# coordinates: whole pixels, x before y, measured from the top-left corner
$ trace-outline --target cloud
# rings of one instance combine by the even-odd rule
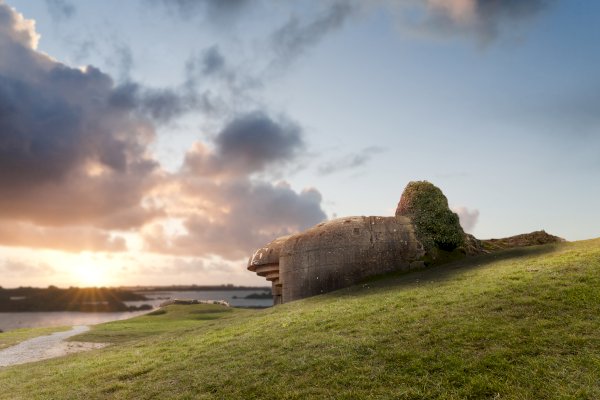
[[[456,207],[452,207],[452,211],[458,214],[461,225],[464,231],[471,234],[478,221],[479,217],[479,210],[476,209],[470,210],[468,208],[461,206]]]
[[[130,74],[132,69],[134,65],[134,59],[133,54],[130,47],[124,44],[120,43],[113,46],[113,52],[107,60],[107,64],[112,66],[116,68],[120,81],[126,81],[130,80]]]
[[[272,184],[265,182],[256,182],[245,179],[238,179],[220,184],[200,178],[188,178],[183,181],[181,196],[202,206],[187,215],[183,223],[186,232],[169,235],[161,225],[155,225],[146,232],[144,236],[148,250],[161,253],[200,256],[218,255],[227,259],[234,260],[247,257],[253,249],[266,243],[279,236],[290,234],[307,228],[325,219],[326,215],[321,208],[322,195],[315,189],[310,188],[297,193],[286,183]]]
[[[46,0],[46,5],[51,16],[54,20],[59,21],[66,20],[72,18],[76,12],[76,8],[72,2],[65,0]]]
[[[301,128],[295,123],[284,117],[275,120],[262,111],[255,111],[239,115],[229,121],[214,139],[215,150],[211,151],[199,143],[187,154],[184,167],[192,174],[219,176],[217,175],[245,175],[264,170],[266,166],[273,166],[288,163],[303,151],[305,146]]]
[[[27,221],[44,225],[92,224],[96,226],[126,228],[142,224],[159,215],[159,210],[145,207],[142,202],[145,195],[159,180],[159,164],[149,156],[147,148],[155,136],[154,127],[148,119],[128,107],[110,102],[116,91],[112,78],[93,67],[79,69],[69,67],[35,50],[38,38],[34,23],[0,2],[0,53],[4,55],[0,60],[0,192],[0,218]]]
[[[65,40],[66,45],[72,49],[73,58],[78,64],[83,64],[83,60],[87,59],[91,54],[98,52],[98,47],[96,41],[92,39],[84,39],[79,37],[75,38],[71,37],[67,37]]]
[[[221,260],[217,260],[194,258],[190,258],[172,257],[169,263],[158,265],[145,266],[140,272],[146,274],[157,275],[162,277],[166,276],[170,277],[184,275],[196,275],[200,273],[215,273],[213,272],[228,273],[235,272],[235,268],[231,263]]]
[[[275,56],[272,64],[281,65],[287,65],[300,56],[308,49],[318,43],[329,33],[341,27],[346,20],[351,14],[354,8],[352,2],[344,1],[336,1],[328,5],[326,10],[310,21],[304,21],[296,15],[291,16],[289,20],[271,34],[270,40]]]
[[[182,169],[173,175],[164,171],[148,151],[155,138],[155,124],[166,123],[200,106],[202,98],[195,90],[199,82],[175,88],[155,89],[127,80],[117,85],[110,76],[93,67],[71,68],[35,50],[38,39],[33,22],[0,3],[0,128],[0,243],[9,246],[22,246],[70,251],[120,251],[126,249],[124,240],[109,231],[142,229],[146,246],[154,251],[182,255],[216,255],[230,259],[245,257],[255,247],[276,236],[303,229],[326,218],[321,208],[321,194],[312,187],[298,192],[285,183],[271,183],[267,177],[296,161],[304,152],[305,144],[301,127],[283,115],[273,117],[263,110],[235,113],[231,107],[231,116],[207,143],[198,143],[188,152]],[[204,52],[198,65],[203,75],[222,74],[225,80],[232,80],[226,61],[215,46]],[[165,228],[174,220],[181,220],[183,229],[174,233]],[[126,72],[132,59],[124,56]]]
[[[92,251],[111,252],[121,252],[127,249],[126,244],[124,239],[120,237],[113,237],[107,233],[93,228],[50,228],[38,227],[22,223],[0,223],[0,246],[23,247],[52,249],[70,252]]]
[[[215,44],[192,56],[186,61],[186,95],[184,103],[202,110],[207,118],[214,117],[218,119],[255,108],[265,108],[256,92],[272,80],[274,74],[280,73],[310,48],[317,44],[330,33],[341,27],[355,7],[354,2],[342,1],[329,1],[318,4],[316,13],[310,11],[292,14],[287,21],[263,37],[257,38],[252,49],[257,51],[248,59],[243,60],[245,51],[241,51],[233,57],[225,57],[221,45]],[[223,22],[220,17],[256,14],[256,9],[267,2],[240,0],[181,0],[177,1],[163,0],[150,0],[150,4],[161,5],[185,18],[204,14],[210,22]],[[295,7],[285,4],[283,8],[285,15],[288,8]],[[177,105],[174,97],[169,104]],[[247,47],[246,43],[242,43],[242,48]]]
[[[34,276],[39,277],[46,276],[50,276],[56,273],[56,269],[45,263],[29,263],[12,260],[5,260],[0,266],[0,272],[4,279],[14,277],[21,278],[27,276]]]
[[[519,24],[540,13],[556,0],[505,0],[501,1],[493,0],[425,0],[426,11],[417,21],[411,20],[412,24],[425,31],[434,32],[444,35],[455,34],[474,36],[482,43],[487,43],[496,38],[507,25],[511,31]],[[403,18],[405,22],[409,22],[405,14]]]
[[[202,73],[205,75],[212,75],[219,72],[224,70],[225,66],[225,59],[221,53],[218,46],[214,45],[207,49],[203,52],[201,61],[202,65]]]
[[[244,93],[254,85],[238,71],[227,68],[226,61],[218,46],[214,45],[206,49],[199,55],[191,56],[185,63],[185,78],[182,83],[176,86],[159,88],[146,86],[130,80],[130,72],[134,62],[131,50],[125,45],[114,46],[115,52],[109,63],[117,67],[121,81],[114,89],[109,99],[112,106],[140,114],[158,124],[166,124],[186,114],[194,112],[202,112],[204,117],[208,117],[214,114],[224,115],[232,109],[236,100],[248,100]],[[217,94],[211,90],[210,83],[217,83],[224,84],[215,86]]]
[[[267,171],[271,174],[278,169],[295,162],[305,149],[301,128],[284,117],[273,119],[264,112],[257,111],[237,116],[230,120],[212,140],[212,145],[197,143],[188,153],[181,171],[173,178],[171,199],[177,199],[177,204],[170,204],[171,216],[182,220],[182,231],[169,234],[162,224],[156,224],[144,231],[144,238],[148,249],[155,252],[182,255],[204,256],[217,255],[232,260],[244,258],[255,248],[279,236],[297,232],[324,220],[326,216],[321,207],[322,196],[315,188],[308,188],[296,193],[286,182],[271,183],[263,176]]]
[[[150,88],[131,81],[127,81],[115,87],[108,99],[109,104],[119,109],[126,110],[132,112],[137,112],[158,123],[167,123],[180,116],[193,110],[199,103],[196,93],[187,91],[183,88],[176,89],[172,88]]]
[[[195,93],[196,107],[201,109],[207,118],[211,117],[221,123],[223,119],[249,109],[262,107],[261,102],[257,99],[256,90],[263,88],[265,82],[263,78],[246,64],[242,65],[234,65],[224,56],[220,46],[215,44],[205,49],[198,54],[190,56],[185,65],[185,73],[186,79],[184,85],[185,93]]]
[[[327,175],[343,171],[357,168],[365,165],[375,156],[385,151],[384,149],[376,146],[369,146],[357,153],[350,154],[332,161],[321,164],[318,168],[318,173],[322,175]]]
[[[297,153],[304,148],[304,143],[299,125],[282,118],[277,122],[262,112],[258,111],[239,116],[228,123],[215,139],[218,156],[231,166],[240,165],[248,171],[259,171],[268,164],[274,164],[293,159]]]
[[[217,23],[230,22],[249,6],[250,0],[150,0],[150,4],[161,4],[171,11],[176,13],[181,17],[187,19],[200,15],[205,15],[208,22]],[[255,5],[258,2],[254,1]]]

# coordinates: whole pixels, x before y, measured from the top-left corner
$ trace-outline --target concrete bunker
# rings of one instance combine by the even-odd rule
[[[254,253],[248,262],[248,269],[271,281],[274,304],[279,304],[331,291],[352,285],[370,276],[398,270],[403,271],[422,267],[424,262],[418,261],[426,252],[415,236],[414,229],[409,219],[405,217],[372,217],[347,217],[321,223],[301,233],[276,239]]]
[[[390,217],[374,216],[360,216],[340,218],[334,220],[323,222],[301,233],[278,238],[254,252],[248,263],[248,269],[271,282],[275,305],[331,291],[352,285],[370,276],[395,271],[406,271],[424,266],[423,260],[428,250],[421,239],[410,215],[399,215]],[[443,202],[447,210],[447,201],[436,187]],[[427,182],[421,182],[427,185],[434,186]]]
[[[359,216],[340,218],[321,223],[303,232],[278,238],[255,251],[248,261],[248,269],[271,282],[273,297],[275,305],[328,292],[356,284],[371,276],[396,271],[407,271],[420,268],[433,263],[439,263],[467,255],[474,255],[505,248],[559,242],[564,240],[541,231],[503,239],[479,240],[463,231],[457,215],[449,209],[447,199],[439,188],[426,181],[409,182],[404,190],[394,216],[389,217],[375,216]]]

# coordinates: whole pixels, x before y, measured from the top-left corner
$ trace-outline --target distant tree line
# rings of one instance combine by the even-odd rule
[[[270,290],[258,293],[252,293],[243,297],[234,296],[231,298],[236,299],[242,298],[247,299],[272,299],[272,294]]]
[[[240,290],[255,290],[259,291],[272,289],[270,287],[258,286],[236,286],[232,284],[212,285],[198,285],[194,284],[192,285],[182,285],[160,286],[144,286],[122,287],[123,289],[130,290],[135,290],[136,292],[151,291],[199,291]]]
[[[108,288],[75,288],[61,289],[54,286],[44,288],[21,287],[14,289],[4,289],[0,287],[0,312],[22,312],[45,311],[67,311],[100,312],[134,311],[152,309],[150,305],[145,304],[139,307],[126,305],[124,301],[139,301],[148,300],[145,296],[127,290]]]

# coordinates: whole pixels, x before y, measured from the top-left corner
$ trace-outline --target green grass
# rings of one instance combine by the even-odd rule
[[[44,327],[40,328],[28,328],[12,330],[7,332],[0,333],[0,350],[17,344],[26,340],[40,336],[49,335],[56,332],[66,331],[71,329],[71,327]]]
[[[100,325],[83,337],[87,340],[111,341],[112,347],[32,364],[0,369],[0,398],[15,399],[61,398],[78,399],[170,399],[309,399],[600,399],[600,240],[578,242],[510,250],[415,272],[384,277],[348,289],[264,310],[235,310],[223,313],[214,308],[168,307],[167,313]]]
[[[72,337],[68,340],[75,341],[95,342],[102,343],[125,343],[152,336],[166,333],[172,336],[192,332],[202,325],[202,322],[235,316],[242,314],[247,310],[211,305],[172,305],[167,307],[136,318],[102,324],[94,326],[92,330],[83,334]]]

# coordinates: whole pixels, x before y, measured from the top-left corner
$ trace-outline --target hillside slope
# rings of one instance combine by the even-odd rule
[[[23,366],[0,369],[0,398],[86,398],[176,398],[303,399],[307,398],[492,399],[600,398],[600,239],[510,250],[408,274],[384,277],[349,289],[264,310],[225,310],[217,306],[169,307],[166,313],[100,325],[80,340],[112,341],[116,344],[105,349]]]

